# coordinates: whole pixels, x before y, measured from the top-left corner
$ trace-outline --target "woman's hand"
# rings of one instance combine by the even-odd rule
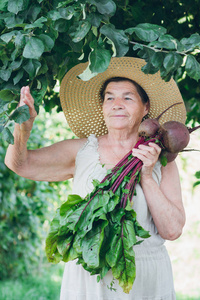
[[[140,159],[143,163],[141,174],[142,177],[152,177],[153,168],[158,160],[161,150],[161,149],[157,144],[153,143],[150,142],[148,145],[142,145],[142,144],[136,149],[137,148],[133,148],[132,152],[133,156],[135,156]]]
[[[29,108],[30,117],[29,120],[26,121],[21,124],[20,128],[22,131],[26,131],[30,132],[32,128],[34,120],[37,115],[37,113],[34,106],[34,100],[30,92],[30,90],[28,86],[24,86],[26,87],[22,87],[21,91],[20,98],[19,106],[22,106],[26,104]]]

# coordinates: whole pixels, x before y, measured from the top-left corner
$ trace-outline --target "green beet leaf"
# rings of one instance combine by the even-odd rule
[[[95,218],[97,218],[98,220],[99,216],[98,209],[99,209],[107,205],[109,201],[109,195],[106,193],[99,192],[93,197],[91,202],[91,199],[86,205],[80,216],[80,218],[76,226],[76,230],[78,230],[80,235],[83,237],[87,232],[91,230],[93,222],[94,222]]]
[[[50,225],[50,230],[48,235],[46,239],[45,250],[47,257],[48,261],[53,263],[57,263],[62,260],[62,256],[59,254],[60,255],[56,255],[56,253],[58,254],[57,246],[58,238],[58,234],[60,225],[59,218],[59,210],[57,210],[56,215],[52,221]]]
[[[67,233],[69,234],[63,235],[65,236],[58,237],[57,244],[57,248],[59,252],[62,256],[64,256],[71,246],[73,241],[73,234]]]
[[[123,289],[124,292],[128,294],[131,289],[136,276],[135,261],[135,256],[133,248],[133,245],[137,243],[137,240],[135,234],[134,225],[133,221],[125,220],[124,215],[121,222],[121,226],[116,227],[113,231],[113,235],[109,250],[106,255],[106,259],[108,263],[112,269],[112,273],[115,278],[119,280],[119,284]]]
[[[78,204],[84,200],[84,199],[79,196],[80,195],[73,194],[71,195],[69,195],[66,202],[63,203],[60,208],[60,214],[61,216],[65,214],[71,207]]]
[[[108,225],[108,221],[106,220],[102,220],[102,222],[100,222],[94,226],[94,228],[86,234],[82,241],[82,255],[84,260],[88,267],[95,268],[99,267],[100,261],[99,255],[101,247],[104,237],[104,228]]]
[[[114,278],[119,280],[119,284],[122,288],[124,292],[128,294],[132,288],[136,275],[136,271],[135,262],[134,251],[131,247],[130,249],[124,249],[124,251],[116,265],[112,268],[112,273]]]

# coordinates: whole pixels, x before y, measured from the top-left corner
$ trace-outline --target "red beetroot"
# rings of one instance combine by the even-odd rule
[[[188,145],[190,138],[190,134],[188,128],[183,124],[179,122],[175,121],[168,121],[161,126],[159,132],[162,138],[164,147],[168,152],[173,153],[177,153],[181,151]]]
[[[162,156],[166,157],[167,161],[167,163],[171,162],[176,159],[176,158],[178,155],[178,153],[172,153],[165,150],[164,149],[161,153],[161,157]]]
[[[139,136],[144,137],[146,138],[151,137],[157,134],[157,133],[160,128],[159,120],[164,113],[172,107],[179,104],[182,104],[182,102],[178,102],[173,104],[163,111],[157,118],[153,119],[146,119],[140,124],[139,131]]]

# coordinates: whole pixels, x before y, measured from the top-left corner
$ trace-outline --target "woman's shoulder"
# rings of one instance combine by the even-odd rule
[[[76,156],[79,151],[84,145],[87,141],[87,138],[75,138],[73,139],[67,139],[57,143],[58,146],[60,151],[58,152],[63,153],[68,153],[68,155],[70,155],[74,157],[76,157]]]
[[[65,139],[62,143],[63,148],[69,149],[70,147],[71,151],[75,154],[76,157],[76,154],[84,149],[89,145],[98,146],[98,141],[97,137],[93,134],[88,137],[82,138],[78,138],[66,140]]]

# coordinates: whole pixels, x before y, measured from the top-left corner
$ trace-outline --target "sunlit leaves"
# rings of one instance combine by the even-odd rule
[[[36,76],[38,72],[41,67],[41,63],[38,60],[34,59],[30,59],[25,65],[24,63],[23,69],[28,73],[31,80]]]
[[[195,174],[196,179],[198,179],[193,185],[193,187],[195,187],[199,185],[200,185],[200,171],[197,171]]]
[[[91,27],[91,24],[86,20],[82,20],[84,21],[76,22],[69,30],[69,35],[72,37],[72,41],[76,43],[81,41],[87,34],[89,31]]]
[[[197,47],[200,48],[200,35],[198,33],[194,33],[196,34],[192,34],[189,38],[184,38],[180,41],[185,51],[191,51],[195,48]]]
[[[189,76],[194,79],[198,81],[200,78],[200,65],[197,61],[194,56],[190,55],[187,56],[186,65],[186,70]]]
[[[128,41],[128,37],[125,34],[123,30],[120,30],[116,29],[114,25],[110,24],[106,25],[103,25],[100,30],[101,34],[102,34],[112,41],[115,47],[116,51],[116,56],[125,56],[129,49]]]
[[[2,127],[2,138],[9,144],[14,144],[14,139],[13,135],[8,127],[7,127],[3,129]]]
[[[166,33],[167,30],[164,27],[153,24],[145,23],[144,24],[140,24],[133,28],[126,29],[125,32],[129,34],[133,34],[133,32],[143,41],[147,42],[151,42],[156,40],[161,36]]]
[[[19,0],[11,1],[13,0],[8,0],[8,11],[12,13],[16,14],[26,8],[27,8],[28,4],[29,4],[29,0]]]
[[[116,5],[114,1],[110,0],[99,0],[101,1],[93,0],[89,0],[88,2],[92,4],[96,5],[97,8],[100,14],[101,13],[103,15],[108,15],[113,16],[115,13],[116,9]]]
[[[43,17],[42,17],[38,19],[33,23],[32,24],[28,24],[24,27],[25,31],[27,29],[42,28],[44,25],[43,23],[47,21],[47,18]]]
[[[17,123],[21,124],[26,121],[30,118],[29,109],[30,108],[26,105],[24,105],[19,107],[12,113],[11,117],[10,115],[10,120],[14,120]]]
[[[199,80],[199,62],[198,58],[200,46],[200,35],[196,33],[178,40],[178,35],[174,38],[163,25],[152,24],[149,16],[142,18],[143,4],[136,3],[133,7],[126,0],[124,6],[114,0],[100,0],[54,1],[51,6],[48,1],[37,0],[35,3],[29,0],[2,0],[0,4],[0,23],[1,27],[0,38],[0,90],[15,90],[18,94],[22,86],[29,85],[36,96],[38,103],[42,104],[42,96],[54,87],[57,81],[61,81],[65,73],[72,67],[81,62],[89,61],[88,67],[80,76],[81,80],[89,80],[98,74],[106,70],[112,57],[129,55],[144,58],[147,64],[141,69],[147,74],[153,74],[160,71],[161,77],[166,81],[178,74],[184,74],[195,80]],[[55,102],[45,102],[47,110],[57,105],[61,109],[57,97]],[[119,12],[123,14],[121,21],[114,19],[119,16]],[[45,93],[43,87],[47,87]]]
[[[33,37],[31,37],[28,41],[25,47],[23,52],[23,56],[26,58],[33,59],[37,59],[41,57],[42,53],[43,53],[45,48],[43,43],[40,39]]]
[[[96,75],[97,74],[105,71],[108,67],[110,62],[111,56],[111,55],[110,51],[104,48],[103,44],[96,43],[95,41],[90,43],[90,46],[92,50],[89,56],[89,62],[88,66],[84,72],[78,76],[83,80],[86,81],[90,79]]]

